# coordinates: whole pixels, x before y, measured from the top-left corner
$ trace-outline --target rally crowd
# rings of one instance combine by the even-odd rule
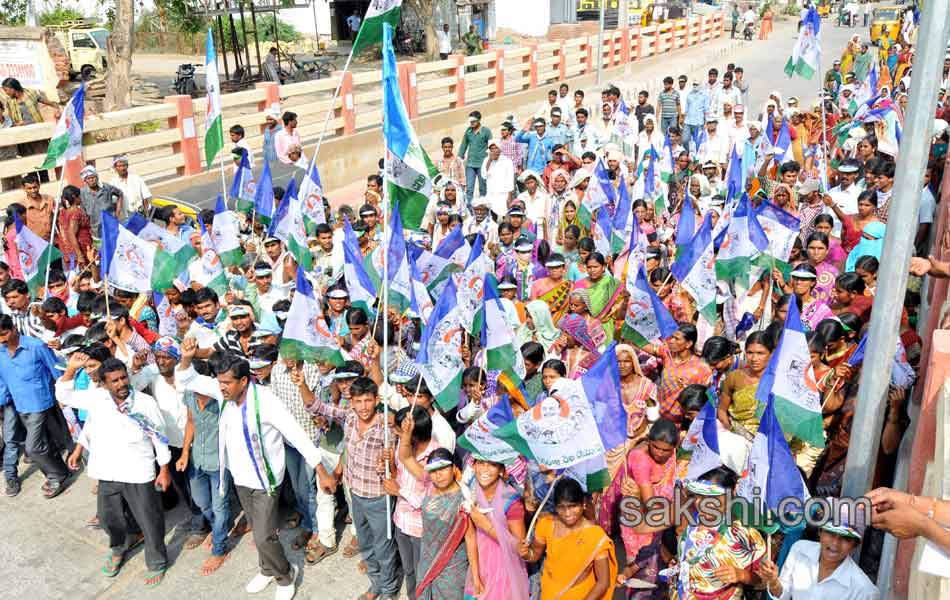
[[[58,199],[43,195],[36,174],[22,176],[23,200],[8,208],[0,275],[0,375],[6,496],[20,494],[20,459],[39,467],[47,500],[88,477],[98,502],[89,523],[109,536],[101,573],[116,577],[133,547],[144,545],[147,587],[158,586],[169,568],[165,514],[179,503],[189,511],[187,550],[208,552],[200,574],[211,575],[225,562],[241,535],[251,532],[261,568],[245,588],[253,594],[275,583],[277,599],[291,599],[299,573],[276,534],[293,530],[292,548],[311,566],[340,551],[370,580],[362,600],[397,598],[519,600],[609,600],[619,588],[630,598],[878,598],[872,580],[884,531],[930,537],[946,548],[947,504],[882,488],[871,492],[873,515],[830,507],[838,519],[817,529],[726,519],[726,498],[748,474],[754,441],[777,421],[804,496],[839,497],[889,209],[914,56],[913,46],[870,47],[857,36],[824,76],[823,95],[813,102],[772,92],[763,106],[753,106],[742,67],[711,68],[705,81],[667,77],[658,96],[609,84],[596,99],[562,84],[529,118],[503,121],[496,136],[473,110],[463,137],[442,139],[432,196],[418,223],[402,223],[422,297],[383,309],[379,266],[392,261],[391,222],[383,220],[384,172],[368,174],[363,205],[323,209],[307,226],[307,262],[290,234],[247,212],[211,210],[191,216],[177,206],[151,207],[151,193],[123,155],[112,160],[119,179],[105,184],[91,165]],[[506,443],[501,428],[531,423],[552,436],[571,410],[566,395],[610,370],[623,413],[621,439],[598,456],[553,470],[530,444]],[[907,291],[874,486],[891,486],[898,447],[909,423],[907,400],[922,345],[916,331],[919,279]],[[125,288],[104,265],[105,231],[113,221],[175,253],[174,284],[160,289]],[[915,239],[915,273],[947,276],[947,265],[931,258],[934,222],[948,139],[946,122],[934,132]],[[628,503],[706,497],[722,524],[674,522],[633,526],[627,517]],[[809,356],[778,376],[816,399],[812,407],[762,394],[761,381],[777,379],[772,367],[800,332]],[[295,114],[273,115],[263,154],[291,163],[300,160]],[[239,258],[227,261],[214,226],[235,212],[240,226]],[[320,334],[332,353],[301,353],[298,323]],[[230,130],[236,164],[253,161],[240,127]],[[439,327],[468,297],[476,303],[454,331]],[[497,362],[498,331],[515,351]],[[54,247],[37,255],[27,247],[52,236]],[[319,309],[302,314],[303,296],[314,298]],[[275,207],[291,191],[273,188]],[[860,566],[850,555],[864,541]],[[711,464],[709,436],[719,438]]]

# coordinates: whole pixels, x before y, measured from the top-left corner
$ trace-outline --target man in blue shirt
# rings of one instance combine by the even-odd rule
[[[554,139],[546,134],[546,122],[541,117],[533,120],[534,132],[528,130],[528,122],[515,138],[518,143],[524,143],[528,145],[527,151],[526,170],[531,170],[537,173],[542,173],[550,159],[552,150],[556,143]]]
[[[705,122],[706,114],[709,110],[710,100],[709,95],[705,90],[701,88],[698,81],[693,81],[692,88],[686,98],[684,124],[682,136],[684,146],[689,147],[689,142],[695,139],[703,129]]]
[[[3,468],[6,481],[6,496],[16,496],[20,490],[17,467],[21,450],[25,450],[48,479],[43,488],[43,496],[49,499],[59,495],[65,488],[69,472],[49,432],[56,429],[58,423],[55,412],[58,408],[54,399],[53,382],[58,376],[56,359],[51,349],[39,339],[20,335],[9,315],[0,315],[0,404],[3,408],[3,433],[4,439]]]

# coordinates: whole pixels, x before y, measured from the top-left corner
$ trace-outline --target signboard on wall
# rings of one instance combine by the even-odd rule
[[[48,51],[44,43],[36,40],[6,39],[0,41],[0,80],[10,77],[16,78],[25,88],[45,88],[44,73],[41,61],[42,53],[47,53]]]

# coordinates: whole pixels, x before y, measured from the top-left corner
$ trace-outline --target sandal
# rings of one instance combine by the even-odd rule
[[[359,554],[359,548],[357,538],[353,537],[347,546],[343,549],[342,553],[345,558],[353,558]]]
[[[327,547],[318,541],[314,544],[308,544],[306,549],[305,560],[308,565],[315,565],[322,561],[325,558],[337,552],[339,546]]]
[[[303,531],[295,537],[291,544],[291,546],[294,551],[298,551],[306,549],[309,551],[310,546],[309,543],[313,535],[313,532],[307,531]]]
[[[126,552],[130,551],[134,549],[143,544],[144,544],[145,538],[144,534],[135,534],[127,537],[127,545]]]
[[[230,553],[228,552],[223,555],[213,555],[209,556],[199,569],[200,574],[203,576],[208,576],[218,570],[229,557]]]
[[[166,573],[166,569],[160,569],[162,570],[152,571],[150,570],[146,572],[144,580],[145,587],[150,588],[154,588],[161,584],[164,578]]]
[[[368,590],[360,595],[357,600],[374,600],[379,596],[370,590]]]
[[[104,575],[111,578],[116,576],[120,570],[124,562],[124,553],[120,555],[115,555],[110,551],[105,563],[102,567],[101,570]]]

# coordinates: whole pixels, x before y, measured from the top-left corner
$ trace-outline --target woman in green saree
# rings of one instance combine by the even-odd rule
[[[614,339],[615,329],[615,314],[622,305],[621,300],[623,289],[618,280],[608,273],[606,259],[600,252],[592,252],[588,257],[586,262],[588,278],[575,283],[575,287],[586,289],[590,300],[590,309],[591,315],[602,323],[608,344]]]

